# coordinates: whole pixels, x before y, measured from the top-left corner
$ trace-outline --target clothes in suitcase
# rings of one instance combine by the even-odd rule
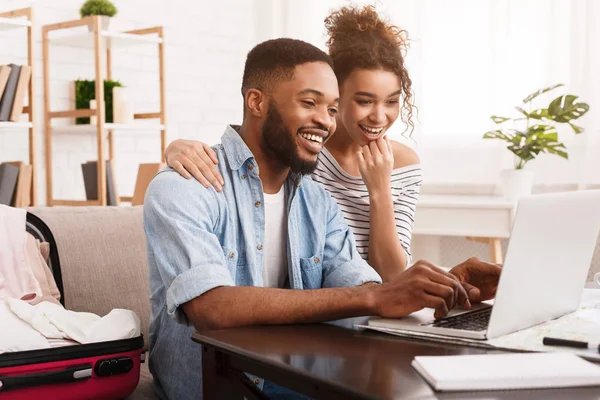
[[[139,381],[140,373],[140,364],[143,360],[143,336],[133,338],[44,349],[0,354],[0,399],[20,400],[31,399],[118,399],[127,397],[134,391]],[[50,243],[50,254],[48,265],[52,271],[61,295],[60,300],[64,307],[64,295],[58,250],[52,233],[47,225],[39,218],[33,214],[27,213],[27,231],[39,240]]]

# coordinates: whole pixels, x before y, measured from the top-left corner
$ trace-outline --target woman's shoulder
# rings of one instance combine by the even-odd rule
[[[407,166],[420,164],[420,160],[416,152],[410,147],[402,143],[392,140],[391,141],[394,158],[394,169],[402,168]]]

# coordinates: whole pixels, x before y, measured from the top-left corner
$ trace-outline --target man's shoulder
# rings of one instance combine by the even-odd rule
[[[301,187],[308,192],[312,194],[325,195],[329,194],[328,193],[322,184],[319,183],[313,180],[311,176],[307,175],[303,175],[302,178],[301,183]]]
[[[300,191],[303,195],[310,203],[323,205],[323,202],[328,202],[332,199],[331,195],[325,188],[321,183],[314,181],[309,175],[304,175],[301,180]]]
[[[146,192],[145,203],[151,201],[187,202],[194,203],[201,199],[206,199],[210,201],[216,200],[216,192],[212,188],[208,189],[195,179],[191,178],[187,179],[183,177],[169,166],[154,176],[150,183]]]

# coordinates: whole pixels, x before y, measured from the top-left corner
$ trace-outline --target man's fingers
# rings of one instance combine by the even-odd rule
[[[187,171],[179,161],[172,161],[171,167],[182,176],[186,179],[190,179],[191,177],[190,173]]]
[[[442,298],[430,295],[425,293],[424,302],[426,307],[435,309],[434,316],[435,320],[436,319],[444,317],[448,314],[449,311],[447,307],[446,302]]]
[[[423,281],[423,289],[430,295],[442,298],[445,302],[448,310],[453,309],[456,305],[456,291],[452,287],[437,283],[429,281]]]
[[[465,289],[461,284],[456,277],[436,267],[431,270],[430,278],[432,281],[448,286],[452,287],[455,291],[457,296],[456,300],[457,304],[465,308],[469,309],[471,305],[469,301],[469,298]]]
[[[468,295],[470,302],[476,303],[481,302],[481,294],[480,290],[476,287],[468,283],[463,282],[462,285],[463,287],[466,291]]]

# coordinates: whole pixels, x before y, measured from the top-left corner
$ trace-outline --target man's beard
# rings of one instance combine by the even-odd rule
[[[295,141],[295,137],[284,123],[273,101],[270,101],[268,113],[262,130],[261,149],[268,155],[273,157],[283,165],[290,168],[292,172],[299,173],[303,175],[312,173],[316,168],[319,159],[312,161],[304,160],[300,157],[297,146]]]

